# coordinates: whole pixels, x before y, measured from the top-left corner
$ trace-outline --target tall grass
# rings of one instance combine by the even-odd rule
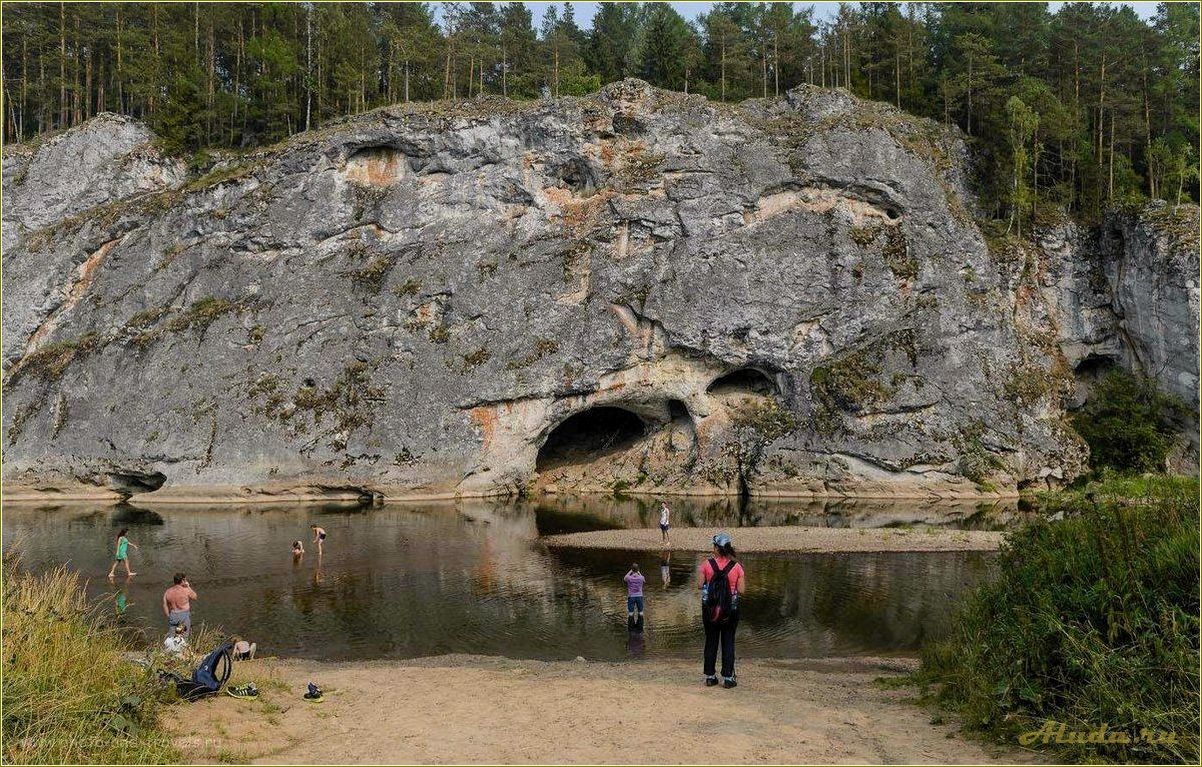
[[[1050,732],[1097,732],[1100,727],[1129,735],[1132,742],[1062,742],[1068,735],[1026,741],[1070,761],[1162,762],[1199,763],[1199,511],[1197,478],[1108,478],[1080,489],[1042,499],[1052,519],[1011,533],[1001,551],[997,579],[981,587],[964,605],[952,636],[925,648],[918,681],[936,686],[936,699],[960,713],[968,725],[1010,740],[1052,724]],[[1144,729],[1172,735],[1155,743],[1141,737]]]
[[[180,758],[156,720],[162,690],[149,672],[131,663],[124,655],[126,646],[117,630],[88,602],[79,576],[62,567],[42,574],[22,573],[14,557],[6,553],[3,564],[3,680],[2,761],[14,764],[43,763],[167,763]]]

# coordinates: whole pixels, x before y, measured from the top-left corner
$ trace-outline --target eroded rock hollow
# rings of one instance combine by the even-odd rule
[[[1159,209],[1109,221],[1100,233],[1057,224],[1028,248],[990,248],[974,222],[963,144],[945,127],[840,93],[801,86],[782,100],[720,105],[627,80],[585,98],[523,103],[495,99],[382,109],[294,138],[278,148],[224,160],[200,177],[156,151],[145,127],[109,114],[34,146],[11,147],[3,160],[5,496],[155,493],[156,497],[419,496],[583,491],[972,496],[1065,482],[1081,472],[1087,452],[1065,418],[1080,393],[1075,371],[1104,363],[1141,367],[1189,402],[1197,403],[1197,208]]]

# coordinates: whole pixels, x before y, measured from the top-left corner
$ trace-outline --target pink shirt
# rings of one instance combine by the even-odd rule
[[[740,592],[744,575],[742,564],[736,563],[727,574],[727,577],[732,593]],[[703,581],[708,583],[714,574],[707,557],[703,562],[700,569]],[[725,568],[730,559],[723,557],[713,557],[720,569]]]
[[[641,573],[629,573],[623,577],[628,587],[628,596],[643,596],[643,589],[645,578]]]

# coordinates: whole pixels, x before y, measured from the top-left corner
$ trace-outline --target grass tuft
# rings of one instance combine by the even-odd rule
[[[72,763],[120,764],[129,763],[171,763],[180,759],[170,740],[157,724],[157,711],[161,704],[162,689],[150,673],[125,659],[126,646],[120,634],[87,601],[79,575],[61,567],[38,575],[21,572],[13,555],[6,553],[3,566],[3,762],[13,764]]]

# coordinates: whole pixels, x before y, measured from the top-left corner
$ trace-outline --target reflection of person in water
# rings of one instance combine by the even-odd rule
[[[322,560],[323,558],[321,549],[319,547],[313,578],[315,585],[320,584],[324,579],[324,574],[322,566]]]
[[[644,655],[646,645],[644,627],[644,618],[640,616],[636,619],[628,619],[628,630],[627,651],[629,656],[636,658]]]
[[[118,617],[123,616],[128,608],[126,589],[122,588],[115,593],[115,604],[116,612]]]
[[[670,568],[671,550],[663,550],[661,557],[660,569],[663,586],[665,590],[669,587],[671,580]]]

